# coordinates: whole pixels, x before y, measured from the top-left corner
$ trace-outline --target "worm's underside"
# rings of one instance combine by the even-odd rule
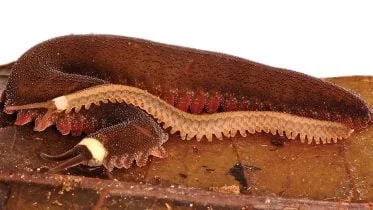
[[[16,124],[22,125],[35,120],[35,130],[41,131],[54,124],[63,135],[71,134],[77,136],[84,132],[101,144],[102,148],[107,149],[107,157],[97,162],[111,169],[115,167],[129,167],[134,159],[139,166],[145,165],[148,155],[164,157],[163,143],[168,139],[160,125],[172,133],[178,132],[182,139],[206,139],[210,141],[214,138],[233,137],[239,134],[245,137],[248,133],[265,132],[293,139],[299,138],[303,142],[328,143],[349,137],[352,132],[366,128],[371,122],[371,114],[367,104],[358,96],[346,90],[320,79],[289,70],[272,67],[229,55],[169,45],[134,38],[106,35],[71,35],[48,40],[30,49],[14,63],[5,93],[2,98],[5,112],[18,111]],[[81,155],[59,167],[75,164],[83,159],[87,160],[90,155]]]
[[[204,137],[211,141],[214,136],[221,140],[223,135],[226,137],[233,137],[239,133],[245,137],[247,133],[264,132],[282,136],[292,139],[299,137],[302,142],[314,143],[329,143],[349,137],[354,130],[341,123],[320,120],[293,115],[285,113],[266,111],[238,111],[196,115],[181,111],[159,98],[141,89],[133,87],[121,85],[107,84],[89,88],[64,96],[59,97],[44,103],[28,104],[30,105],[9,107],[14,110],[36,108],[44,107],[52,110],[63,111],[69,113],[73,110],[79,112],[83,106],[87,109],[93,104],[100,105],[100,102],[105,103],[122,103],[131,104],[139,107],[156,119],[159,123],[163,123],[164,128],[171,128],[170,133],[180,132],[181,139],[189,140],[195,138],[199,141]]]

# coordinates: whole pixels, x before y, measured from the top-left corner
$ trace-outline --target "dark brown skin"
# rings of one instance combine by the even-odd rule
[[[182,98],[183,92],[188,91],[213,93],[217,91],[225,95],[233,95],[238,99],[244,97],[259,101],[259,106],[252,108],[259,110],[276,110],[309,117],[342,122],[348,118],[353,120],[355,130],[366,126],[370,120],[369,110],[365,102],[355,95],[324,81],[300,73],[272,67],[227,55],[161,44],[139,39],[104,35],[84,35],[82,36],[67,36],[54,39],[44,42],[36,46],[23,55],[15,64],[6,91],[7,104],[23,104],[48,100],[55,97],[106,82],[122,84],[140,87],[147,90],[156,95],[166,96],[168,91],[178,89]]]
[[[20,105],[44,101],[103,83],[113,83],[134,86],[147,90],[151,93],[160,97],[182,110],[193,113],[244,110],[275,111],[288,113],[323,120],[341,122],[356,130],[364,128],[372,121],[368,105],[359,97],[337,86],[316,78],[292,71],[272,67],[228,55],[162,44],[139,39],[107,35],[72,35],[57,38],[41,43],[28,51],[13,65],[12,70],[3,101],[6,105]],[[135,129],[127,124],[112,130],[115,134],[127,129],[134,133],[138,133],[138,140],[146,138],[146,132],[138,132],[154,124],[151,120],[144,120],[139,118],[140,129]],[[111,120],[115,115],[104,115],[110,107],[101,109],[97,107],[92,110],[82,111],[81,115],[87,118]],[[94,126],[93,131],[107,128],[108,125],[99,124]],[[114,127],[116,122],[124,121],[127,116],[121,116],[109,125]],[[115,136],[115,142],[118,142],[118,136],[106,131],[102,135]],[[131,107],[128,115],[132,115],[137,108]],[[153,142],[145,148],[159,145],[159,142]],[[125,148],[121,151],[133,151],[133,148]],[[117,108],[124,105],[112,105]]]

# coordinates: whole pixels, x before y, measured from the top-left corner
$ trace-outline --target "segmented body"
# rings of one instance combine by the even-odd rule
[[[78,113],[83,106],[87,109],[93,104],[99,105],[100,102],[107,103],[125,103],[134,105],[139,107],[164,124],[164,128],[171,127],[171,133],[179,132],[182,139],[189,140],[195,138],[200,141],[204,136],[211,142],[213,135],[218,139],[222,139],[222,134],[227,137],[233,137],[238,133],[245,137],[248,131],[250,134],[263,131],[267,133],[278,134],[281,136],[285,135],[290,139],[295,139],[298,135],[303,143],[307,139],[310,144],[314,139],[316,143],[324,143],[337,142],[338,139],[347,138],[354,130],[340,123],[324,121],[306,118],[284,113],[267,111],[243,111],[227,112],[199,115],[191,114],[180,110],[144,90],[134,87],[119,85],[101,85],[90,88],[68,95],[57,98],[53,100],[57,107],[58,111],[63,111],[70,112],[74,109]]]
[[[371,115],[368,105],[358,96],[325,81],[296,72],[268,66],[232,56],[216,53],[162,44],[144,40],[110,35],[72,35],[49,40],[38,45],[26,52],[13,66],[9,81],[2,101],[5,107],[4,111],[8,113],[19,111],[16,124],[22,125],[35,120],[35,130],[41,131],[55,123],[63,135],[72,134],[79,135],[83,132],[95,134],[103,144],[103,148],[108,148],[106,160],[100,160],[107,168],[131,166],[131,161],[135,160],[143,165],[149,155],[164,157],[162,145],[166,140],[165,135],[161,134],[159,124],[154,123],[154,118],[166,128],[170,128],[171,133],[179,132],[182,139],[194,139],[232,137],[238,134],[245,136],[249,133],[264,132],[282,136],[292,139],[298,138],[303,142],[328,143],[349,137],[352,132],[367,127],[371,120]],[[123,133],[128,133],[126,143],[120,143]],[[123,103],[111,107],[110,103]],[[126,106],[130,103],[136,107]],[[126,122],[130,117],[132,122]],[[151,135],[145,130],[151,130]]]

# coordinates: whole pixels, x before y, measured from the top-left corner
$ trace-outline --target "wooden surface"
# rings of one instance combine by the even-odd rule
[[[42,160],[38,155],[41,151],[51,154],[63,152],[77,143],[79,138],[61,136],[54,127],[40,133],[32,131],[32,125],[20,127],[12,126],[0,129],[0,204],[11,209],[21,209],[25,207],[29,209],[88,209],[95,206],[99,209],[142,209],[146,208],[163,209],[170,207],[175,209],[215,207],[213,209],[246,207],[265,208],[301,207],[305,208],[334,207],[372,208],[373,196],[373,128],[368,129],[359,133],[355,133],[348,139],[335,144],[325,145],[308,145],[289,140],[282,141],[266,134],[257,134],[242,138],[226,139],[222,141],[207,142],[181,141],[178,136],[172,136],[165,146],[169,156],[165,159],[152,158],[147,167],[116,170],[108,175],[101,169],[90,170],[85,167],[77,167],[59,175],[42,174],[45,168],[56,164]],[[346,77],[342,78],[331,78],[327,80],[360,94],[373,108],[373,77]],[[6,76],[1,76],[3,82]]]

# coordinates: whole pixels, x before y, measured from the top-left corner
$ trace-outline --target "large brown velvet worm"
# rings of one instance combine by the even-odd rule
[[[48,40],[34,47],[21,56],[13,66],[7,87],[2,98],[5,112],[9,114],[17,113],[16,125],[23,125],[33,121],[35,131],[41,131],[53,125],[64,135],[86,136],[77,146],[63,154],[54,156],[42,154],[44,158],[54,160],[66,160],[52,170],[56,171],[83,163],[93,166],[103,165],[110,170],[114,168],[129,168],[135,160],[138,166],[145,165],[149,156],[166,157],[162,144],[168,140],[168,133],[178,133],[182,139],[208,140],[228,138],[238,135],[244,136],[258,132],[264,132],[310,143],[330,143],[347,138],[355,131],[365,129],[371,122],[371,113],[366,103],[358,96],[323,80],[292,71],[268,66],[229,55],[157,43],[139,39],[107,35],[71,35]]]

